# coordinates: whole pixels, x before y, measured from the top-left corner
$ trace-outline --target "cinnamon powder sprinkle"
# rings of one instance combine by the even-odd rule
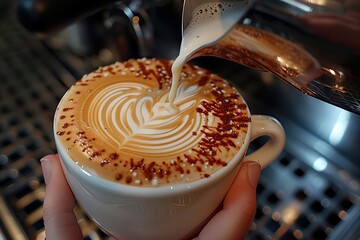
[[[66,112],[73,109],[72,107],[67,107],[62,110],[65,112]]]
[[[111,153],[109,156],[110,159],[115,160],[119,158],[119,155],[116,153]]]
[[[118,181],[122,180],[123,176],[122,174],[118,173],[115,175],[115,179]]]
[[[132,177],[128,176],[127,176],[125,180],[126,183],[129,184],[132,182]]]
[[[99,163],[101,164],[99,165],[104,166],[112,162],[106,159],[103,160]]]

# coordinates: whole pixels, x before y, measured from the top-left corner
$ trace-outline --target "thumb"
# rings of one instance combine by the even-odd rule
[[[49,240],[58,240],[67,239],[72,240],[83,239],[83,237],[75,215],[73,211],[75,204],[75,199],[68,185],[62,170],[59,157],[56,155],[49,155],[40,160],[46,185],[46,190],[43,208],[43,215],[45,227],[46,239]]]
[[[241,217],[251,223],[256,210],[256,189],[260,176],[261,171],[261,167],[259,163],[251,161],[247,161],[242,164],[240,170],[225,199],[224,200],[224,209],[229,208],[238,210]]]
[[[256,188],[260,175],[261,168],[258,163],[250,161],[245,161],[241,166],[237,176],[226,196],[223,203],[223,209],[214,216],[201,232],[199,235],[199,239],[207,239],[205,240],[214,239],[245,239],[246,236],[251,226],[256,209]]]

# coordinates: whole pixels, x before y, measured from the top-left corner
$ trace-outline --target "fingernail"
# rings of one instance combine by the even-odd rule
[[[41,164],[43,173],[45,184],[47,184],[50,180],[52,173],[51,165],[51,161],[50,160],[46,158],[43,158],[40,160]]]
[[[260,177],[261,168],[260,164],[256,163],[257,162],[252,162],[247,165],[248,174],[248,178],[249,182],[250,183],[252,187],[256,188],[257,185]]]

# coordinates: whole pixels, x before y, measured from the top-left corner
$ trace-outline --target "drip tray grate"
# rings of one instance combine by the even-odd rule
[[[348,178],[343,180],[341,176],[344,172],[340,171],[338,176],[334,178],[330,178],[325,171],[318,171],[311,167],[302,160],[287,152],[292,150],[287,147],[280,157],[263,172],[257,190],[257,209],[254,222],[252,226],[252,230],[249,235],[249,239],[306,239],[321,240],[330,239],[334,232],[343,230],[343,226],[356,223],[359,226],[357,222],[359,211],[359,184],[358,180]],[[296,146],[301,149],[301,144]]]
[[[42,206],[45,190],[44,180],[42,174],[39,159],[45,155],[55,152],[55,146],[52,134],[52,120],[57,104],[66,90],[75,80],[68,72],[48,51],[42,44],[27,33],[23,31],[9,11],[4,14],[0,14],[0,85],[0,169],[0,239],[33,239],[44,230],[42,215]],[[86,216],[82,213],[80,209],[76,207],[76,212],[84,230],[85,236],[88,239],[104,236]]]

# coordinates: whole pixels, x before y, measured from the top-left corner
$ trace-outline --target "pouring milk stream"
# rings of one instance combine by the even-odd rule
[[[176,113],[178,110],[174,101],[175,101],[177,89],[181,75],[181,71],[185,63],[191,59],[194,53],[199,50],[216,42],[229,32],[247,11],[255,0],[222,1],[198,1],[202,2],[196,6],[191,5],[191,1],[184,1],[183,16],[183,27],[182,40],[178,57],[174,61],[172,67],[172,83],[169,95],[169,104],[166,109],[171,112]],[[189,19],[184,19],[185,16],[189,17],[190,13],[190,20],[188,24],[184,22]]]

